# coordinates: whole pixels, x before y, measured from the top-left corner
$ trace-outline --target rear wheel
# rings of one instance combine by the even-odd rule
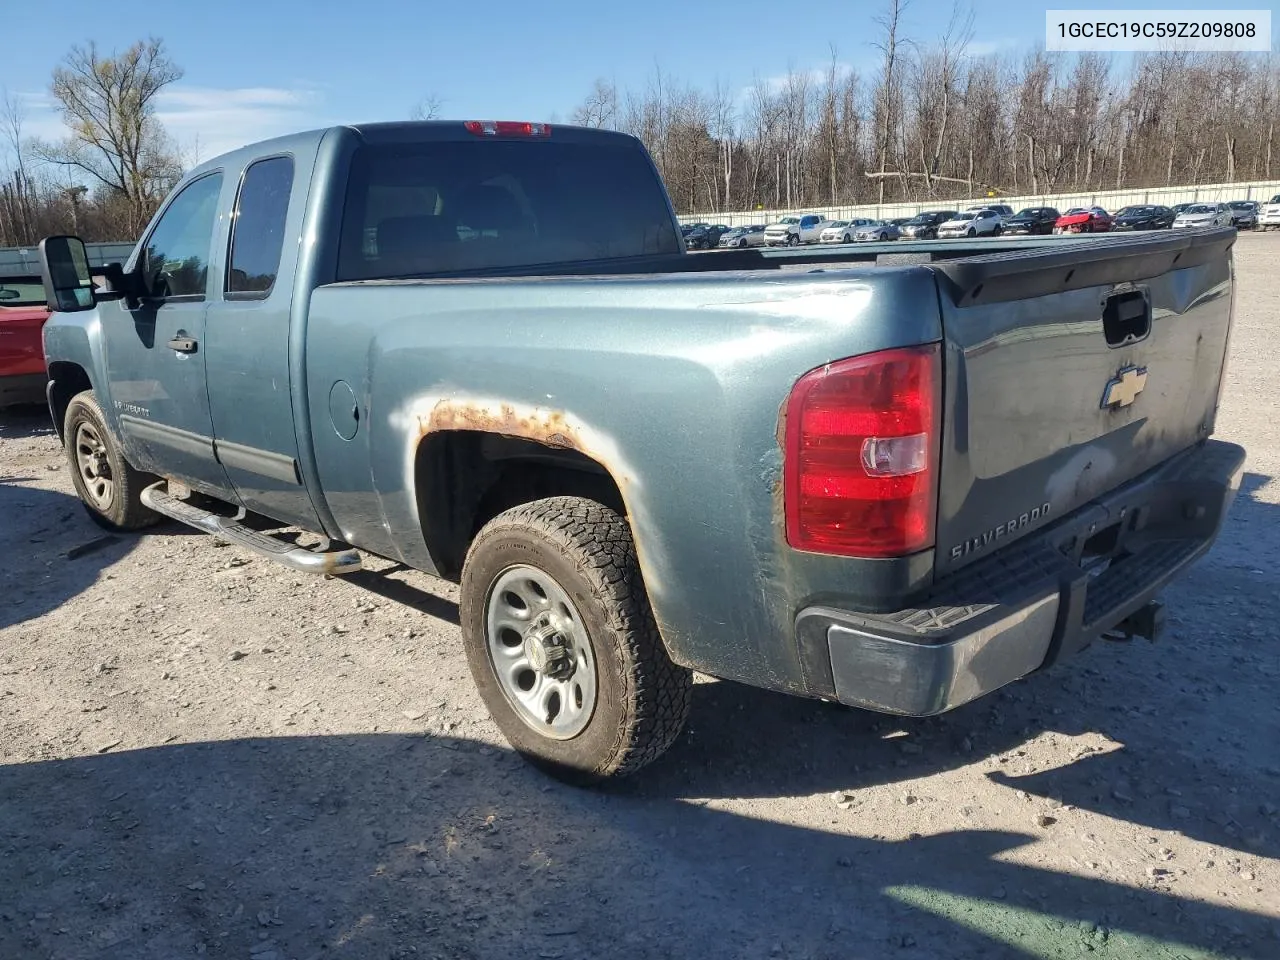
[[[650,609],[628,525],[616,512],[587,498],[555,497],[514,507],[486,524],[469,549],[462,575],[460,615],[469,667],[485,704],[509,743],[531,763],[567,782],[589,784],[634,772],[660,756],[679,735],[688,712],[693,675],[669,659]]]
[[[140,496],[143,489],[158,478],[134,469],[127,463],[92,391],[85,391],[72,398],[65,414],[63,430],[64,446],[76,491],[86,511],[94,522],[110,530],[134,530],[155,524],[163,518],[141,504]]]

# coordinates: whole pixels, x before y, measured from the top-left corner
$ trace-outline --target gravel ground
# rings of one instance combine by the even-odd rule
[[[0,653],[0,958],[238,958],[703,958],[1280,957],[1280,704],[1276,694],[1280,599],[1280,379],[1276,371],[1280,234],[1240,237],[1237,324],[1219,436],[1245,443],[1250,454],[1245,487],[1216,550],[1167,593],[1172,635],[1160,644],[1098,644],[1072,661],[938,719],[906,722],[710,681],[698,683],[691,728],[667,757],[639,778],[598,793],[570,790],[531,771],[505,747],[473,691],[458,638],[453,587],[387,564],[346,580],[309,579],[172,525],[144,537],[103,538],[75,502],[57,443],[39,410],[0,416]]]

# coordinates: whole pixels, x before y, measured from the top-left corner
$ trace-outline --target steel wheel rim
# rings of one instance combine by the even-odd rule
[[[564,588],[546,572],[528,565],[515,565],[504,570],[493,582],[485,601],[485,640],[491,668],[506,699],[524,724],[541,735],[556,740],[568,740],[580,735],[592,719],[598,696],[596,660],[588,633],[579,614]],[[563,649],[573,668],[567,677],[557,675],[567,669],[562,658],[547,652]]]
[[[92,504],[101,512],[109,510],[114,500],[115,485],[106,446],[93,424],[82,422],[77,425],[74,437],[74,447],[77,467],[84,489]]]

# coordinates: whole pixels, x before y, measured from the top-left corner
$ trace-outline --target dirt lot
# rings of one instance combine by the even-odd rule
[[[453,588],[388,566],[344,580],[309,579],[171,525],[145,537],[103,539],[75,502],[57,443],[39,410],[0,417],[0,714],[0,959],[229,957],[244,960],[327,958],[711,958],[1280,957],[1280,626],[1280,377],[1276,369],[1280,235],[1242,236],[1237,247],[1240,288],[1229,387],[1218,433],[1250,448],[1246,485],[1216,551],[1167,594],[1173,634],[1161,644],[1099,644],[1069,663],[937,720],[903,722],[710,681],[698,684],[691,728],[665,760],[637,779],[603,793],[573,791],[530,771],[504,745],[473,692],[459,644]]]

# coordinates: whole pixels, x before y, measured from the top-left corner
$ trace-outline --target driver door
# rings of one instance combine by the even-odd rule
[[[129,265],[142,275],[142,297],[109,301],[99,304],[111,402],[125,456],[138,469],[183,481],[195,489],[226,499],[231,490],[224,471],[214,456],[203,347],[209,265],[218,219],[222,174],[216,171],[192,181],[171,199]]]

